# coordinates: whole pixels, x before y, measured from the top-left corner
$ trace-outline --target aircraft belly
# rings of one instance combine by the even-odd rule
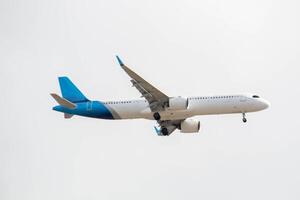
[[[112,106],[111,106],[115,112],[119,117],[119,119],[131,119],[144,118],[142,114],[141,115],[141,111],[145,109],[145,106],[143,105],[114,105]]]

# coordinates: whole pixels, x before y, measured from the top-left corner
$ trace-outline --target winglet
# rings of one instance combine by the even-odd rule
[[[121,59],[120,59],[118,55],[116,55],[116,57],[120,66],[125,66]]]
[[[161,131],[162,130],[158,129],[155,125],[154,128],[158,136],[159,135],[160,136],[161,135]]]

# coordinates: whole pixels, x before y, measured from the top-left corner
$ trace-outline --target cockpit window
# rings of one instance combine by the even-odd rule
[[[257,95],[254,95],[251,97],[256,98],[261,98]]]

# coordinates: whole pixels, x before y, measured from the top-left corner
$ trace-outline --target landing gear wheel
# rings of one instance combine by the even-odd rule
[[[243,114],[243,119],[242,120],[245,124],[247,121],[245,114],[244,112]]]
[[[164,136],[168,136],[169,134],[168,129],[166,127],[162,127],[161,130],[162,135]]]
[[[161,118],[160,114],[157,112],[156,111],[153,115],[154,119],[157,121],[159,121]]]

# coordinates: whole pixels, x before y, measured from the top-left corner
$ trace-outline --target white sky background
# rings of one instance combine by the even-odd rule
[[[62,0],[44,1],[38,0],[16,1],[1,0],[0,5],[0,68],[1,111],[0,120],[0,200],[105,199],[177,199],[232,199],[236,200],[271,199],[300,199],[300,193],[300,151],[299,118],[300,82],[299,78],[300,28],[299,0],[262,0],[242,1],[238,0],[170,1],[92,1]],[[199,116],[203,127],[199,135],[187,135],[176,133],[169,137],[157,137],[153,129],[154,121],[141,120],[111,121],[74,117],[70,120],[64,120],[62,114],[50,110],[56,103],[49,97],[50,92],[59,92],[57,76],[68,75],[90,99],[113,100],[138,98],[140,94],[132,87],[127,76],[117,65],[114,54],[119,54],[126,64],[170,96],[182,95],[191,96],[217,94],[236,94],[248,92],[256,93],[270,101],[272,105],[267,111],[248,114],[248,124],[242,124],[240,115],[216,116]]]

